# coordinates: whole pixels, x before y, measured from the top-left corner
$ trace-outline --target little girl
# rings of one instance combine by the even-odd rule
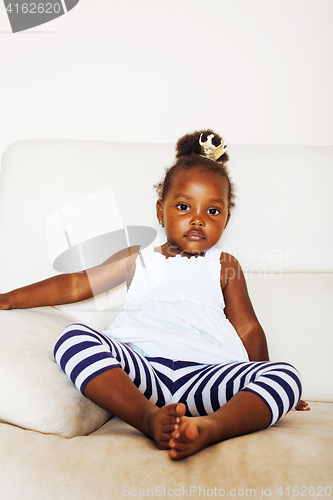
[[[55,346],[54,353],[56,361],[84,395],[103,408],[122,419],[155,441],[159,449],[169,449],[169,456],[177,461],[217,442],[263,429],[274,423],[293,408],[308,410],[308,404],[300,400],[301,384],[298,372],[293,366],[283,362],[269,362],[265,335],[256,317],[249,298],[243,273],[237,259],[215,247],[229,221],[234,202],[234,189],[225,164],[228,160],[227,144],[210,129],[184,136],[177,143],[176,163],[167,171],[164,180],[158,186],[157,217],[166,234],[166,242],[160,247],[132,247],[118,252],[101,265],[88,271],[57,276],[0,296],[0,309],[23,308],[70,303],[86,299],[110,289],[126,281],[128,290],[124,303],[115,321],[106,332],[98,332],[85,325],[75,324],[65,328]]]

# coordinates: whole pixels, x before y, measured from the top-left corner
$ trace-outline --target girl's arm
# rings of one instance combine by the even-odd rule
[[[72,303],[84,300],[90,298],[113,288],[128,280],[128,270],[130,265],[132,265],[136,257],[137,247],[125,249],[119,252],[99,266],[85,271],[74,273],[58,275],[53,277],[12,291],[4,294],[0,294],[0,309],[23,309],[28,308]]]
[[[42,306],[66,304],[81,300],[91,296],[91,290],[89,286],[89,282],[85,273],[73,273],[60,275],[26,286],[19,288],[7,293],[0,295],[0,309],[23,309]]]
[[[225,313],[228,319],[234,327],[241,339],[249,356],[249,361],[269,361],[269,356],[266,338],[263,330],[256,316],[248,294],[247,288],[243,272],[236,258],[226,253],[222,253],[221,258],[221,284],[223,291],[226,306]],[[311,409],[306,401],[300,400],[294,408],[299,411],[307,411]]]
[[[244,275],[240,265],[236,258],[231,255],[226,253],[221,253],[221,284],[226,305],[225,310],[226,317],[234,327],[242,341],[248,354],[250,361],[269,361],[268,349],[265,334],[256,316],[250,299],[248,293]]]

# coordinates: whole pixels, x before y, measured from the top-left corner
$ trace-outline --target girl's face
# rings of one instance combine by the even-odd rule
[[[174,176],[171,186],[164,200],[157,200],[157,218],[163,221],[168,242],[162,247],[165,252],[168,248],[170,254],[181,253],[192,255],[203,254],[218,242],[231,216],[228,210],[228,199],[229,187],[227,179],[218,174],[203,168],[199,167],[179,172]]]

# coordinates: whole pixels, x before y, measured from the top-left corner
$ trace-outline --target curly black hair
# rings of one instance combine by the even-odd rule
[[[199,143],[199,139],[202,133],[202,141],[206,142],[209,135],[213,134],[212,142],[214,146],[218,146],[222,143],[222,138],[212,130],[207,130],[202,130],[187,134],[179,139],[176,145],[176,162],[170,167],[166,168],[164,179],[154,186],[160,199],[164,200],[166,195],[170,188],[173,177],[176,173],[182,170],[188,170],[193,168],[202,167],[219,174],[228,180],[229,186],[229,211],[235,206],[235,187],[230,177],[228,169],[226,165],[229,159],[228,153],[224,153],[218,160],[212,160],[201,155],[201,147]]]

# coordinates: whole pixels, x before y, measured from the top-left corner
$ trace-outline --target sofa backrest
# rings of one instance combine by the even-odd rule
[[[231,221],[217,246],[236,255],[244,269],[254,307],[268,337],[271,359],[281,359],[294,363],[300,371],[304,382],[304,397],[314,400],[333,401],[332,377],[333,317],[333,235],[332,230],[333,198],[331,194],[333,171],[333,147],[248,145],[233,145],[230,149],[229,169],[237,189],[236,207],[232,213]],[[158,241],[163,243],[163,231],[157,223],[155,212],[156,194],[152,185],[162,179],[164,168],[174,162],[174,150],[171,144],[117,143],[109,142],[54,140],[18,141],[10,145],[3,155],[0,179],[0,293],[5,291],[43,279],[56,273],[53,264],[57,244],[49,254],[50,231],[62,222],[63,207],[77,200],[83,200],[83,207],[92,202],[92,221],[80,220],[84,231],[89,225],[101,232],[110,218],[109,206],[104,209],[99,201],[108,190],[112,190],[117,213],[110,217],[124,226],[145,226],[155,229]],[[79,319],[102,331],[112,321],[121,303],[126,289],[122,286],[112,292],[80,304],[60,307]],[[68,233],[62,243],[71,244],[72,235]],[[82,219],[83,210],[75,215]]]

